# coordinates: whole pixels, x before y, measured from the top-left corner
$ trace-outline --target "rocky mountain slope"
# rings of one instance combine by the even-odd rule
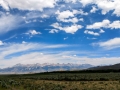
[[[91,64],[81,64],[83,65],[77,64],[69,64],[71,63],[65,64],[50,64],[44,63],[46,64],[27,64],[29,65],[18,64],[12,67],[1,69],[0,70],[0,74],[18,74],[33,73],[47,72],[54,71],[58,71],[73,70],[77,70],[86,69],[94,66],[90,65]]]

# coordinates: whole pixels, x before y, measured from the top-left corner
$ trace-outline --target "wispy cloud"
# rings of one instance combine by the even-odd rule
[[[96,36],[100,36],[100,34],[96,32],[85,30],[84,33],[87,34],[93,35]]]
[[[22,52],[29,52],[27,51],[31,52],[33,50],[45,50],[48,49],[46,50],[50,49],[54,49],[68,47],[71,45],[60,44],[56,45],[48,44],[32,43],[26,43],[28,42],[22,43],[7,43],[3,44],[2,40],[1,42],[1,45],[3,45],[1,49],[0,47],[0,54],[1,54],[0,58],[2,59],[9,55]]]
[[[118,48],[120,47],[120,38],[115,38],[111,39],[107,41],[95,43],[92,44],[94,45],[98,45],[98,46],[108,50]]]
[[[20,25],[20,24],[23,20],[20,16],[16,15],[5,15],[3,14],[0,18],[0,34],[3,34],[15,29],[16,27],[17,29]]]

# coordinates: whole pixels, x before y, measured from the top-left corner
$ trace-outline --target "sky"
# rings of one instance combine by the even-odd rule
[[[96,65],[108,65],[113,64],[120,63],[120,0],[0,0],[0,68],[10,67],[19,63],[22,64],[50,63],[54,64],[59,63],[87,64]]]

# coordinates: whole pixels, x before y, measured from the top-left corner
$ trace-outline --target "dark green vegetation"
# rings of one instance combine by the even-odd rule
[[[120,69],[120,63],[118,64],[117,64],[106,66],[101,66],[89,68],[92,70],[109,70],[107,69],[111,70],[109,69],[115,70],[116,70],[116,71]]]
[[[94,71],[89,70],[85,71],[76,71],[58,72],[44,73],[36,74],[18,75],[1,75],[0,78],[0,90],[120,90],[120,75],[119,70],[104,70]]]

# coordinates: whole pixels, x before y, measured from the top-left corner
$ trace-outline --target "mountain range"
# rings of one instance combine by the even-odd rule
[[[58,64],[60,63],[56,64],[51,64],[43,63],[45,64],[40,64],[36,63],[38,64],[29,64],[25,65],[21,64],[16,64],[15,66],[6,68],[0,69],[0,74],[20,74],[35,73],[45,72],[58,71],[66,71],[77,70],[81,70],[86,69],[92,67],[93,67],[93,65],[87,64],[70,64],[72,63],[64,64]]]
[[[101,66],[93,67],[89,68],[89,70],[120,70],[120,63],[117,64],[105,66]]]

